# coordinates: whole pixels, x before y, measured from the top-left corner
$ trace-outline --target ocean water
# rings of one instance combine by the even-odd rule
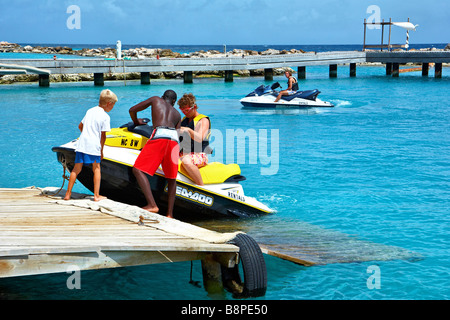
[[[337,107],[326,110],[250,110],[242,108],[238,100],[264,82],[263,77],[235,78],[231,84],[219,79],[194,79],[194,84],[185,84],[180,80],[153,80],[150,86],[140,85],[139,81],[106,82],[104,88],[111,88],[120,99],[110,114],[112,127],[129,121],[128,108],[153,95],[160,95],[167,89],[174,89],[179,96],[190,91],[196,96],[200,112],[210,115],[213,127],[225,133],[227,129],[255,130],[267,129],[269,135],[278,132],[277,148],[268,148],[274,170],[273,174],[263,176],[261,168],[270,168],[260,157],[255,164],[247,157],[240,167],[247,180],[242,183],[247,194],[258,199],[276,210],[276,214],[254,219],[202,222],[203,226],[219,230],[243,230],[259,242],[287,246],[306,246],[311,254],[321,259],[322,265],[307,267],[265,255],[268,274],[267,294],[258,300],[400,300],[450,299],[450,104],[449,100],[450,70],[444,67],[442,79],[435,79],[431,68],[429,77],[422,77],[419,72],[401,74],[399,78],[386,77],[383,67],[357,67],[357,77],[350,79],[348,66],[339,66],[337,79],[329,79],[327,67],[307,67],[307,79],[300,81],[300,88],[321,90],[319,98],[334,103]],[[62,169],[51,149],[78,136],[77,126],[87,109],[96,105],[101,88],[86,83],[52,83],[50,88],[41,88],[36,84],[0,85],[1,127],[4,135],[0,142],[0,187],[61,186]],[[132,299],[155,300],[195,300],[234,299],[229,293],[212,297],[202,288],[201,262],[195,261],[192,266],[192,279],[200,282],[200,287],[189,285],[191,262],[81,272],[81,290],[70,290],[65,286],[69,274],[60,274],[0,279],[0,299]],[[373,287],[373,270],[378,270],[377,286]],[[73,191],[87,192],[78,182]],[[285,77],[275,77],[274,81],[286,82]],[[243,151],[250,151],[247,143]]]

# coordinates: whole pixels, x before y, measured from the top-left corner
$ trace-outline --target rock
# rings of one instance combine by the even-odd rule
[[[177,52],[174,52],[170,49],[161,49],[163,50],[158,50],[158,53],[160,57],[173,58],[177,58],[181,57],[181,54]]]
[[[449,43],[445,46],[444,50],[446,51],[450,51],[450,43]]]
[[[261,55],[275,55],[280,54],[280,51],[278,50],[272,49],[268,49],[265,51],[261,52]]]

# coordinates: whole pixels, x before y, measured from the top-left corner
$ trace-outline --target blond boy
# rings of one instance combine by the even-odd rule
[[[78,127],[81,132],[76,150],[75,165],[70,175],[68,188],[63,200],[69,200],[71,197],[71,191],[78,175],[81,171],[84,165],[92,164],[94,176],[94,201],[99,201],[106,198],[99,194],[101,177],[100,167],[100,163],[103,158],[103,149],[106,138],[106,132],[110,131],[110,118],[107,113],[111,111],[118,99],[114,93],[107,88],[101,92],[99,100],[99,105],[88,110],[85,116]]]

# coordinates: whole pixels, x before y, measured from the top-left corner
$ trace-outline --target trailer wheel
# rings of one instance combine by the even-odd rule
[[[228,242],[239,247],[240,264],[242,265],[244,281],[241,280],[239,269],[239,264],[232,268],[223,268],[222,271],[223,282],[226,288],[233,293],[235,297],[242,298],[264,296],[267,288],[267,271],[263,254],[259,246],[253,238],[245,234],[239,234],[232,240]]]

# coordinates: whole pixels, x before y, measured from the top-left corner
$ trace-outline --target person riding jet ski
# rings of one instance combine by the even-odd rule
[[[290,95],[294,93],[299,90],[299,87],[298,82],[296,78],[292,76],[292,72],[291,71],[287,71],[286,70],[285,75],[288,79],[287,83],[288,87],[286,90],[284,90],[280,91],[277,97],[274,102],[278,102],[284,94],[285,95]]]

